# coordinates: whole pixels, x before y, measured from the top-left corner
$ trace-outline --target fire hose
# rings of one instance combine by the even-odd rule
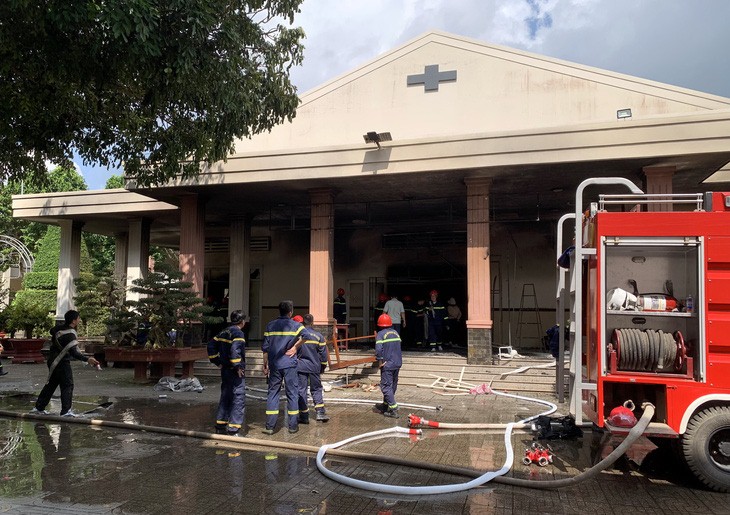
[[[484,484],[499,476],[503,476],[511,469],[514,458],[514,452],[511,440],[512,431],[515,426],[525,424],[541,415],[549,415],[557,410],[557,405],[546,401],[492,390],[490,391],[496,395],[534,402],[549,406],[548,410],[538,415],[531,416],[516,423],[510,423],[505,425],[504,443],[507,454],[503,465],[499,470],[489,471],[470,481],[443,485],[414,486],[389,485],[350,478],[324,467],[323,458],[330,449],[335,449],[356,441],[378,435],[409,431],[398,426],[378,431],[366,433],[332,444],[324,444],[317,453],[316,462],[318,468],[326,477],[346,485],[370,491],[401,495],[426,495],[450,493],[467,490]],[[444,428],[458,428],[465,426],[461,424],[449,424]],[[475,428],[473,424],[469,424],[465,427]]]
[[[86,425],[96,427],[141,431],[215,441],[229,444],[269,448],[318,454],[321,448],[315,446],[268,440],[235,437],[198,431],[96,419],[62,417],[53,415],[39,415],[0,410],[0,417]],[[574,477],[557,480],[536,481],[500,476],[496,476],[491,480],[496,483],[522,487],[545,489],[572,486],[595,476],[613,464],[643,433],[654,415],[654,405],[645,402],[642,406],[644,413],[636,425],[631,430],[623,442],[611,453],[596,465]],[[468,468],[422,462],[395,457],[330,448],[326,451],[330,454],[348,458],[372,461],[399,466],[405,466],[466,477],[480,478],[484,472]]]

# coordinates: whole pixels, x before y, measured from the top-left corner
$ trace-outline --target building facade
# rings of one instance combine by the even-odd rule
[[[423,299],[434,288],[443,302],[453,296],[465,315],[469,362],[490,360],[493,346],[537,347],[543,332],[555,322],[555,248],[571,243],[555,241],[557,218],[574,210],[574,188],[587,177],[626,176],[648,193],[697,192],[712,189],[705,181],[730,162],[730,99],[636,78],[439,32],[430,32],[302,95],[295,119],[238,144],[227,161],[213,164],[194,180],[180,180],[147,189],[128,183],[127,189],[16,196],[13,201],[14,217],[61,225],[63,242],[59,274],[58,314],[71,306],[80,230],[116,236],[117,246],[116,274],[128,283],[145,273],[150,243],[178,249],[181,269],[204,297],[227,298],[229,309],[242,309],[252,316],[251,338],[256,340],[281,299],[292,298],[297,312],[312,312],[317,326],[328,332],[334,323],[332,307],[335,290],[345,288],[352,331],[362,335],[373,331],[372,308],[382,292]]]

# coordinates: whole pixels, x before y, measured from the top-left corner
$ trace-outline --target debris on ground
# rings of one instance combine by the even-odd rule
[[[154,388],[157,391],[169,390],[175,392],[185,392],[189,391],[202,392],[204,388],[196,377],[178,379],[173,377],[165,376],[160,379]]]

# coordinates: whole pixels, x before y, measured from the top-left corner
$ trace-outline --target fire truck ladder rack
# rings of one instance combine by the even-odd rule
[[[571,378],[569,407],[577,425],[583,424],[583,393],[589,391],[595,391],[597,384],[583,381],[583,366],[582,362],[583,348],[583,329],[582,324],[584,317],[582,302],[583,296],[582,273],[584,262],[597,253],[595,248],[584,247],[583,236],[583,193],[586,187],[597,185],[624,185],[634,194],[645,198],[644,192],[628,179],[620,177],[589,178],[582,182],[576,190],[575,205],[575,248],[574,257],[571,261],[571,297],[570,301],[572,346],[570,358],[570,378]],[[641,203],[637,197],[633,197],[628,203]],[[665,203],[668,196],[663,196]],[[558,239],[559,246],[563,243]]]
[[[662,205],[677,205],[686,204],[693,205],[695,211],[702,211],[704,203],[703,193],[689,194],[649,194],[637,193],[635,194],[603,194],[599,195],[598,209],[603,211],[607,205],[620,205],[645,204],[648,206],[659,205],[661,211]]]
[[[564,361],[566,346],[564,326],[566,322],[570,330],[569,350],[571,354],[575,338],[574,317],[575,313],[572,309],[566,316],[566,307],[571,305],[569,294],[573,294],[574,290],[567,291],[566,285],[572,285],[572,274],[574,274],[574,268],[571,256],[571,265],[569,269],[562,268],[556,264],[556,281],[557,286],[556,297],[556,324],[560,328],[559,335],[558,357],[556,361],[556,393],[561,404],[565,399],[565,379],[570,376],[569,386],[572,390],[572,378],[569,373],[570,369],[566,371]],[[556,263],[563,252],[561,246],[564,239],[564,224],[569,220],[575,220],[575,214],[569,213],[564,215],[559,219],[557,229]]]

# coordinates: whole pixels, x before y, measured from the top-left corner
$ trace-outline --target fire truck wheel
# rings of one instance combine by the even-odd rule
[[[706,409],[694,415],[689,422],[682,441],[683,454],[690,469],[697,478],[710,489],[720,492],[730,492],[730,406],[719,406]]]

